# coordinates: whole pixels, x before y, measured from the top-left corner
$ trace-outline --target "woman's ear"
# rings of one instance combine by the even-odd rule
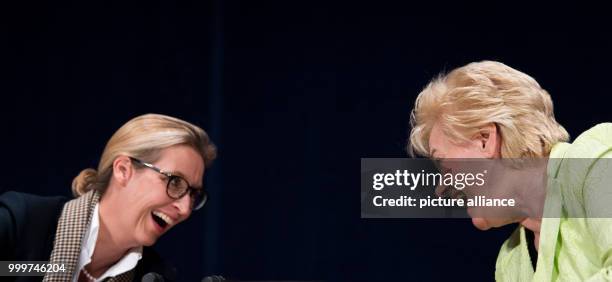
[[[476,139],[478,141],[479,149],[483,152],[485,158],[492,158],[499,157],[500,153],[501,143],[501,139],[497,127],[494,123],[491,123],[479,129]]]
[[[113,177],[115,180],[115,182],[121,186],[126,186],[134,171],[133,168],[131,159],[129,157],[121,155],[116,158],[113,162]]]

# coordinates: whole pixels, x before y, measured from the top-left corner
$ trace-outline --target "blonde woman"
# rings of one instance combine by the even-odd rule
[[[189,217],[192,211],[199,209],[206,203],[207,195],[202,185],[205,170],[215,158],[216,148],[202,129],[192,124],[173,117],[155,114],[147,114],[133,119],[122,126],[109,140],[100,159],[97,170],[85,169],[74,180],[72,186],[75,199],[68,201],[60,197],[53,198],[41,197],[8,191],[0,197],[0,260],[23,261],[48,261],[50,265],[61,265],[64,272],[48,272],[42,281],[140,281],[145,274],[165,277],[166,282],[173,280],[172,271],[150,247],[160,236]],[[16,277],[16,281],[40,281],[41,277],[24,276]]]
[[[541,199],[531,191],[521,191],[523,196],[543,207],[544,217],[472,217],[472,223],[482,230],[514,223],[520,226],[502,246],[496,264],[495,279],[501,281],[612,281],[612,220],[603,217],[609,217],[612,191],[612,168],[606,159],[612,157],[612,124],[608,123],[598,125],[577,137],[572,144],[564,143],[569,140],[568,132],[554,119],[553,104],[550,96],[532,77],[499,62],[485,61],[465,65],[431,81],[417,97],[411,117],[412,129],[410,135],[409,150],[415,154],[437,159],[470,158],[496,159],[501,158],[546,159],[547,163],[542,172],[546,179]],[[520,191],[520,184],[509,189]],[[517,183],[523,179],[516,178]]]

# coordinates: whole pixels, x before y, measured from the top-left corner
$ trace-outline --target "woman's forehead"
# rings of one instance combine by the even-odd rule
[[[181,145],[177,146],[173,146],[162,150],[160,157],[156,163],[158,164],[160,168],[166,171],[182,177],[195,185],[199,182],[203,175],[204,171],[204,161],[198,152],[189,146]]]

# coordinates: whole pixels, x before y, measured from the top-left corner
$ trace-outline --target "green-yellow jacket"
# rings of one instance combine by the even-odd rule
[[[532,266],[527,245],[524,227],[519,227],[504,243],[497,258],[495,277],[497,281],[612,281],[612,218],[601,218],[612,213],[612,161],[603,158],[612,158],[612,123],[604,123],[596,126],[580,135],[572,144],[566,143],[555,144],[551,152],[547,169],[548,177],[547,191],[541,228],[536,272]]]

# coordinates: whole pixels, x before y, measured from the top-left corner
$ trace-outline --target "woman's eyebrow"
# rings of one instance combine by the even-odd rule
[[[181,178],[185,178],[185,176],[182,172],[174,170],[168,170],[167,172],[173,175],[183,177]]]
[[[182,172],[174,170],[170,170],[166,171],[166,172],[171,174],[175,176],[178,176],[186,180],[187,180],[186,176]]]
[[[192,182],[188,180],[186,176],[182,172],[178,171],[173,171],[174,170],[170,171],[166,171],[169,173],[173,175],[179,176],[188,181],[189,185],[193,187],[194,188],[198,189],[202,189],[203,188],[201,184],[200,185],[196,185],[192,184]]]

